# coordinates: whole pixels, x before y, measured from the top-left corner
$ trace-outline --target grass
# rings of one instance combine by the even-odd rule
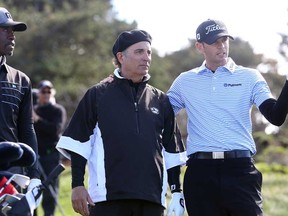
[[[288,174],[272,173],[263,173],[263,182],[262,193],[264,200],[264,210],[265,216],[288,216]],[[79,214],[75,213],[71,205],[71,183],[70,168],[67,164],[65,171],[61,173],[60,178],[60,189],[59,202],[65,214],[62,215],[57,207],[55,216],[65,216],[63,215],[70,216],[79,216]],[[38,216],[43,216],[43,212],[41,208],[38,208]],[[167,203],[169,203],[170,193],[168,193],[167,198]],[[188,214],[185,211],[185,216]]]
[[[265,216],[287,216],[288,214],[288,175],[286,174],[275,173],[271,173],[269,174],[264,174],[263,177],[263,185],[262,190],[264,201],[264,208]]]
[[[63,214],[61,214],[61,212],[59,209],[59,207],[56,207],[56,211],[55,216],[79,216],[80,214],[74,212],[71,202],[71,174],[69,165],[65,165],[65,169],[60,175],[60,184],[59,201],[59,205],[63,212]],[[41,207],[40,206],[37,210],[37,216],[43,216],[44,214]]]

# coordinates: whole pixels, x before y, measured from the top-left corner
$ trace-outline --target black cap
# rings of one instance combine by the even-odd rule
[[[200,24],[197,29],[196,32],[196,40],[199,42],[204,42],[210,45],[211,44],[213,44],[218,39],[221,37],[227,36],[233,40],[235,39],[228,33],[226,26],[222,21],[216,20],[212,20],[208,19]]]
[[[13,31],[25,31],[27,29],[27,25],[26,24],[22,22],[14,21],[11,15],[8,11],[8,10],[2,7],[0,7],[0,27],[13,27]]]
[[[114,57],[119,52],[121,52],[128,48],[130,46],[134,44],[142,41],[146,41],[150,43],[151,45],[152,39],[152,38],[150,34],[143,30],[133,30],[129,31],[125,31],[120,34],[116,40],[113,46],[112,50]]]

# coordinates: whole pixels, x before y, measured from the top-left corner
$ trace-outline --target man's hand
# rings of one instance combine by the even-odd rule
[[[33,109],[32,114],[32,116],[34,123],[38,122],[38,121],[40,118]]]
[[[101,79],[100,83],[110,83],[114,80],[114,76],[112,74],[102,80]]]
[[[168,216],[172,216],[172,212],[174,212],[174,215],[177,216],[183,216],[184,214],[184,197],[182,193],[180,192],[174,192],[172,195],[172,197],[168,208],[167,215]]]
[[[88,204],[93,205],[94,205],[93,201],[92,200],[84,186],[79,186],[72,189],[72,195],[71,197],[72,201],[72,205],[75,212],[80,214],[83,216],[89,216],[89,213]]]

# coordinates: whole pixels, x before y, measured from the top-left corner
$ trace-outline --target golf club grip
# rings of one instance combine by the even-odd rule
[[[46,187],[48,187],[48,186],[61,172],[65,170],[65,168],[63,164],[58,164],[50,173],[45,181],[41,183]]]

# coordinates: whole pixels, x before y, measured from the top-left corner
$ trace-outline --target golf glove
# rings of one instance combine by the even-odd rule
[[[39,179],[33,178],[35,179],[31,179],[30,182],[30,183],[27,190],[28,192],[33,190],[33,194],[35,194],[35,187],[37,187],[37,192],[38,190],[40,194],[41,193],[40,197],[36,200],[35,199],[35,204],[36,208],[39,206],[42,200],[43,196],[42,197],[42,192],[40,188],[41,184],[41,180]]]
[[[184,214],[184,197],[182,193],[180,192],[174,192],[173,194],[172,192],[172,197],[168,208],[167,215],[168,216],[172,216],[172,212],[174,212],[174,215],[177,216],[183,216]]]
[[[34,215],[34,211],[37,207],[35,198],[34,193],[37,193],[38,190],[39,189],[35,188],[29,191],[25,194],[25,197],[29,206],[30,212],[30,213],[32,216]]]

